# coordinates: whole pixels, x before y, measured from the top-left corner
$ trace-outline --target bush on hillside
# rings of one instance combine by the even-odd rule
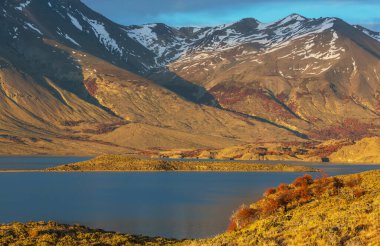
[[[344,181],[342,179],[335,177],[330,178],[323,174],[321,175],[323,176],[313,179],[311,175],[306,175],[296,178],[290,185],[286,184],[281,184],[276,188],[270,188],[265,191],[262,198],[255,204],[251,206],[242,205],[231,217],[229,226],[227,231],[232,231],[243,228],[261,218],[267,217],[279,211],[283,211],[286,212],[298,206],[312,201],[318,199],[323,196],[334,196],[338,195],[342,188],[346,188],[350,190],[350,194],[356,198],[363,196],[365,192],[360,186],[362,180],[360,176],[355,177]]]

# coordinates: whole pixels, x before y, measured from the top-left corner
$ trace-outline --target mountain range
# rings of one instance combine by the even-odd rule
[[[161,23],[125,26],[116,23],[97,13],[78,0],[3,0],[0,5],[0,154],[77,154],[122,153],[159,149],[185,149],[218,148],[255,142],[297,142],[347,138],[356,139],[380,134],[380,33],[355,25],[351,25],[338,18],[325,18],[311,19],[295,14],[272,23],[264,23],[252,18],[243,19],[234,23],[208,27],[171,27]]]

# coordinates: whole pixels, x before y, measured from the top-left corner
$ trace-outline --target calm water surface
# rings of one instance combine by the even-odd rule
[[[0,156],[0,170],[26,170],[41,169],[48,168],[60,165],[83,161],[90,159],[92,157],[51,157],[35,156],[31,157],[25,156],[14,157],[4,156]]]
[[[229,215],[240,205],[244,203],[250,203],[258,199],[267,187],[275,186],[282,182],[289,182],[304,173],[193,173],[0,173],[0,223],[7,223],[17,221],[55,220],[61,223],[77,223],[92,227],[128,233],[181,238],[191,238],[208,237],[223,232],[227,227]],[[0,166],[14,165],[22,169],[31,169],[52,166],[82,160],[74,157],[67,158],[49,157],[30,158],[30,163],[25,156],[21,163],[18,157],[14,159],[9,157],[6,161],[0,157]],[[352,173],[380,168],[380,166],[362,165],[364,166],[311,164],[309,165],[324,168],[329,175]]]

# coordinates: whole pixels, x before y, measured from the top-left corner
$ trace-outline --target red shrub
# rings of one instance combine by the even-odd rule
[[[264,193],[264,197],[257,204],[257,209],[248,207],[244,205],[232,215],[228,229],[228,231],[231,231],[242,228],[260,218],[264,218],[273,214],[280,209],[284,209],[286,211],[293,208],[298,205],[310,202],[314,199],[320,197],[323,193],[332,196],[338,195],[342,187],[348,187],[352,189],[353,195],[357,198],[363,196],[366,192],[361,188],[357,186],[363,181],[360,176],[355,177],[345,181],[336,177],[328,178],[326,174],[322,173],[322,176],[314,180],[310,175],[305,175],[294,180],[292,184],[293,185],[281,184],[276,189],[272,188],[267,189]]]
[[[98,89],[97,83],[96,82],[96,78],[89,78],[83,81],[83,82],[89,94],[94,97],[95,96]]]
[[[264,197],[268,197],[268,196],[276,193],[276,189],[274,188],[270,188],[266,190],[263,195]]]
[[[275,212],[280,206],[277,200],[271,198],[267,198],[267,199],[262,200],[260,204],[260,210],[262,214],[262,215],[267,216]]]
[[[366,193],[365,190],[364,190],[360,188],[357,188],[353,190],[353,193],[356,198],[358,198],[362,196]]]
[[[299,177],[294,180],[292,184],[293,186],[298,187],[303,186],[307,186],[313,183],[313,179],[311,175],[307,174],[306,173],[303,177]]]
[[[292,190],[286,190],[281,192],[280,192],[276,198],[277,202],[278,203],[281,208],[282,206],[285,210],[287,209],[287,205],[293,200],[294,195]]]
[[[246,226],[251,223],[257,219],[259,215],[259,211],[257,209],[253,209],[248,206],[244,205],[243,205],[231,216],[230,220],[229,229],[230,232],[233,228],[242,228]]]
[[[230,222],[227,228],[227,232],[232,232],[238,229],[237,225],[235,221],[230,221]]]
[[[355,177],[353,177],[344,182],[344,185],[352,188],[361,184],[362,180],[361,176],[359,175]]]
[[[282,184],[284,183],[280,184],[277,188],[277,191],[280,192],[288,190],[289,188],[287,184]]]
[[[305,185],[303,185],[294,190],[293,194],[294,198],[299,204],[303,204],[308,202],[310,201],[312,197],[307,186]]]

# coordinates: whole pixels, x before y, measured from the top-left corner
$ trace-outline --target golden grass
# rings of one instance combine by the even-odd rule
[[[199,245],[379,245],[380,239],[380,170],[361,173],[362,182],[358,186],[366,192],[360,196],[355,194],[355,190],[348,187],[343,187],[336,196],[332,196],[326,194],[310,202],[296,207],[287,211],[281,210],[265,218],[259,219],[243,229],[229,233],[225,233],[210,239],[185,242],[188,244]],[[344,182],[348,182],[356,175],[349,175],[340,177]],[[252,204],[251,207],[255,207],[258,204]]]
[[[25,224],[19,223],[15,223],[4,225],[0,225],[0,245],[45,245],[72,246],[81,245],[85,246],[92,245],[170,245],[179,241],[157,237],[137,236],[112,232],[106,232],[102,230],[92,229],[78,225],[64,225],[53,222],[30,222]]]
[[[315,169],[302,166],[297,166],[282,164],[262,164],[246,163],[229,161],[225,162],[211,161],[184,161],[166,160],[144,159],[132,157],[113,155],[102,155],[91,160],[47,169],[49,171],[200,171],[223,172],[250,172],[261,171],[286,172],[309,171],[318,171]]]

